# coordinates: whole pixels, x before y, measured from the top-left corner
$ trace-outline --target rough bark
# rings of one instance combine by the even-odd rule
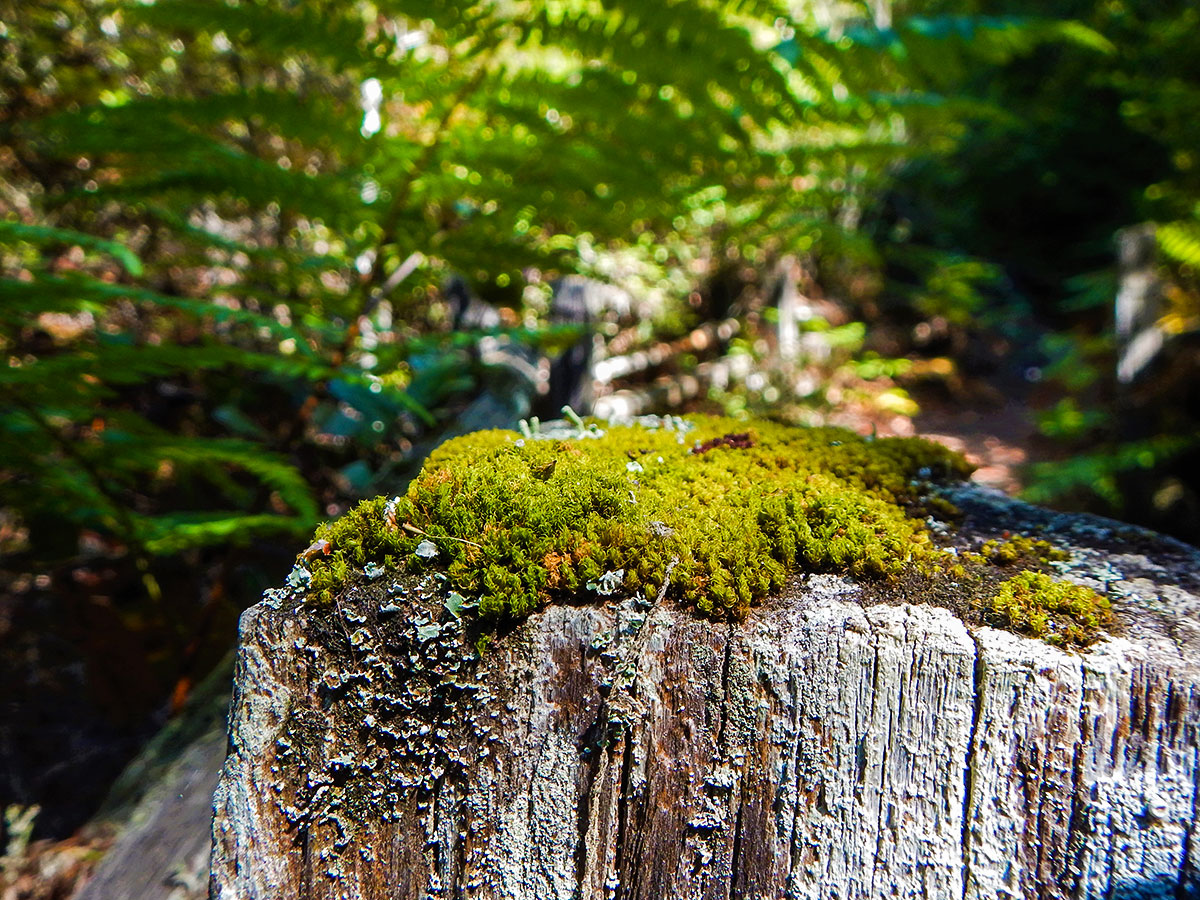
[[[216,794],[212,891],[217,898],[567,898],[1200,897],[1196,815],[1200,736],[1200,553],[1102,520],[1062,517],[967,490],[957,497],[978,534],[1034,528],[1073,548],[1072,577],[1108,588],[1123,621],[1123,633],[1080,655],[990,628],[970,629],[948,611],[919,605],[867,605],[863,586],[834,575],[800,576],[787,591],[737,624],[710,622],[675,604],[630,597],[544,609],[474,653],[475,635],[446,609],[436,580],[368,583],[346,590],[328,611],[284,601],[257,605],[243,616],[229,756]]]

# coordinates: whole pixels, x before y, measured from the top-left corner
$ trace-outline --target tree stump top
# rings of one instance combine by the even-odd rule
[[[1017,533],[1050,542],[1063,558],[986,559],[988,573],[1033,562],[1059,583],[1085,585],[1111,600],[1116,624],[1085,651],[1060,648],[919,602],[922,579],[793,571],[740,618],[702,616],[666,573],[637,589],[587,590],[499,625],[479,617],[441,569],[354,575],[320,604],[283,590],[244,614],[229,754],[216,798],[212,889],[215,897],[874,897],[881,896],[980,897],[1175,896],[1200,889],[1195,858],[1200,716],[1200,553],[1183,545],[1102,519],[1049,513],[961,483],[940,490],[963,514],[958,527],[930,539],[934,547],[976,553],[989,541],[1008,547]],[[1007,579],[982,574],[973,584],[989,591]]]

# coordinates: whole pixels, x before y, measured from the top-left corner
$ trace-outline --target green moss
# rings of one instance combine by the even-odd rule
[[[1112,627],[1113,619],[1109,601],[1089,588],[1067,582],[1057,582],[1042,572],[1024,571],[1003,582],[996,593],[985,603],[985,611],[990,622],[1003,628],[1036,637],[1058,646],[1080,647],[1093,643],[1103,630]]]
[[[336,588],[369,565],[444,572],[449,587],[478,600],[479,614],[491,618],[523,616],[547,603],[621,588],[656,595],[669,571],[671,593],[710,617],[739,618],[796,572],[843,572],[875,583],[906,582],[906,595],[954,606],[967,591],[978,619],[979,600],[1006,575],[991,574],[1015,566],[1041,570],[1060,553],[1047,543],[1020,536],[987,543],[977,553],[954,554],[937,545],[925,521],[930,516],[953,517],[953,507],[927,492],[929,480],[964,478],[971,470],[962,456],[921,439],[870,439],[836,428],[801,428],[696,416],[687,432],[671,427],[613,427],[599,437],[583,428],[570,440],[525,440],[517,432],[487,431],[452,439],[433,452],[403,497],[367,500],[335,522],[323,525],[304,557],[311,572],[310,598],[327,602]],[[1072,644],[1085,632],[1043,624],[1043,630]],[[989,618],[1001,615],[988,605]]]
[[[925,525],[920,484],[931,475],[962,477],[971,470],[962,458],[938,445],[917,439],[867,439],[837,428],[797,429],[766,422],[747,425],[727,419],[699,418],[687,433],[668,428],[612,427],[602,439],[522,440],[516,432],[490,431],[459,437],[437,448],[403,498],[367,500],[342,518],[320,529],[312,559],[312,589],[319,598],[345,579],[347,571],[390,558],[416,570],[433,565],[445,571],[453,588],[478,597],[482,614],[523,616],[547,601],[603,587],[602,575],[623,571],[622,587],[656,592],[672,560],[671,583],[686,601],[708,615],[741,617],[757,599],[781,588],[790,571],[832,571],[881,578],[898,572],[909,560],[935,552]]]
[[[1002,540],[991,540],[984,543],[980,550],[980,555],[987,561],[1000,566],[1020,564],[1027,565],[1066,560],[1069,555],[1047,542],[1022,535],[1011,535]]]

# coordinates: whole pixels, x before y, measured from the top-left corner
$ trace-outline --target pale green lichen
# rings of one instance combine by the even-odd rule
[[[509,431],[486,431],[452,439],[433,452],[403,497],[367,500],[338,520],[321,527],[306,555],[311,573],[310,596],[327,601],[337,587],[369,565],[444,572],[449,587],[478,599],[478,612],[485,617],[522,616],[549,602],[574,598],[619,579],[621,589],[656,595],[669,571],[669,591],[709,616],[741,618],[755,602],[781,589],[790,573],[835,571],[882,582],[915,571],[932,583],[975,577],[980,570],[1030,558],[1045,563],[1050,545],[1021,538],[987,544],[977,554],[954,556],[935,544],[926,521],[930,515],[952,516],[953,508],[928,490],[930,480],[965,478],[971,468],[960,455],[921,439],[870,439],[836,428],[800,429],[763,421],[751,423],[697,416],[686,433],[674,427],[612,427],[601,438],[583,430],[568,440],[534,440]]]

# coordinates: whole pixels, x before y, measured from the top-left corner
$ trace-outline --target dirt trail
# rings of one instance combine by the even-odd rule
[[[1039,437],[1029,406],[1013,401],[1006,401],[1002,407],[955,408],[945,403],[921,402],[921,412],[912,420],[917,434],[939,442],[956,451],[964,453],[978,468],[972,476],[973,481],[1002,490],[1011,495],[1015,494],[1025,485],[1019,468],[1038,458]]]

